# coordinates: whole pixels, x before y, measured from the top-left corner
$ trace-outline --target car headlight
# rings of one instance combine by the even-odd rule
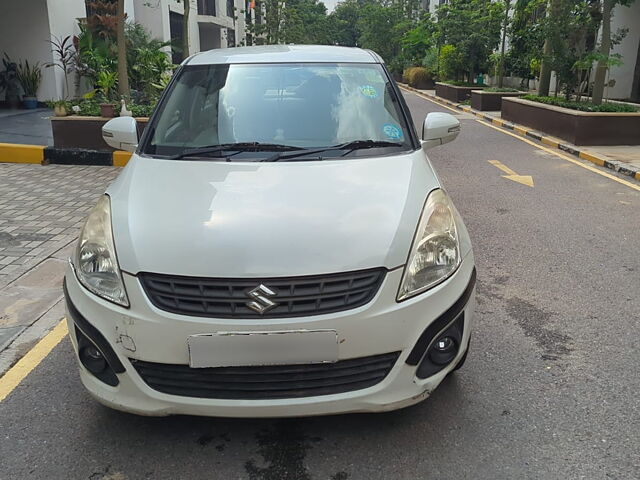
[[[460,247],[456,222],[457,212],[451,201],[444,191],[440,189],[436,189],[429,194],[421,216],[405,269],[396,301],[401,301],[423,292],[445,280],[457,269],[461,262]]]
[[[113,238],[111,223],[111,217],[110,200],[108,196],[103,195],[91,212],[81,232],[77,245],[75,261],[75,269],[78,280],[89,290],[102,298],[123,306],[128,307],[129,303],[118,264]]]

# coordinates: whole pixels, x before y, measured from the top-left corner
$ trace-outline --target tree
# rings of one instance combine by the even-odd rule
[[[510,48],[506,55],[505,62],[507,68],[511,74],[523,78],[523,87],[525,81],[536,77],[539,70],[542,49],[545,39],[541,19],[544,18],[546,2],[539,0],[516,0],[513,10],[513,15],[509,29]]]
[[[325,4],[318,0],[287,0],[284,12],[284,21],[282,37],[283,43],[310,44],[328,44],[331,40],[328,29],[327,10]]]
[[[472,81],[476,72],[486,71],[488,58],[499,45],[504,8],[502,4],[488,0],[452,0],[448,3],[442,4],[437,11],[437,30],[436,35],[440,45],[453,45],[466,67],[468,80]]]
[[[407,62],[413,65],[418,65],[424,62],[425,58],[434,45],[434,36],[435,24],[432,20],[429,14],[425,14],[420,20],[416,26],[405,33],[401,39],[402,55]]]
[[[255,45],[269,45],[282,43],[284,38],[285,22],[285,0],[255,0],[256,21],[247,26],[248,32],[251,36]]]
[[[359,11],[362,3],[357,0],[346,0],[337,4],[333,12],[328,17],[329,29],[331,36],[331,41],[328,43],[344,46],[355,47],[359,46],[359,40],[361,33],[357,25],[359,17]]]
[[[610,66],[610,52],[612,45],[611,23],[612,11],[616,4],[627,6],[631,4],[634,0],[602,0],[602,37],[598,53],[598,60],[595,74],[592,98],[592,102],[597,105],[601,104],[603,98],[605,82],[608,70]]]
[[[121,97],[129,98],[130,94],[128,75],[126,49],[125,24],[126,14],[125,15],[124,4],[125,0],[118,0],[117,7],[117,29],[116,34],[118,66],[118,91]]]

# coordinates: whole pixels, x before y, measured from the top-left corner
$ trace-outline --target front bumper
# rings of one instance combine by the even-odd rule
[[[416,297],[397,303],[395,299],[402,274],[402,267],[387,274],[375,298],[368,304],[355,309],[331,314],[297,318],[248,320],[189,317],[159,310],[150,303],[136,277],[123,272],[124,281],[131,305],[129,309],[120,307],[95,296],[80,285],[71,266],[66,273],[67,319],[74,348],[78,351],[77,328],[92,339],[97,335],[108,344],[122,368],[117,374],[117,385],[111,386],[96,377],[80,365],[81,380],[90,393],[101,403],[116,409],[144,415],[161,415],[181,414],[238,417],[271,417],[304,416],[354,412],[375,412],[392,410],[411,405],[425,399],[454,367],[467,349],[472,315],[475,305],[475,269],[471,252],[454,275],[438,286]],[[245,400],[199,398],[167,394],[151,388],[141,377],[133,366],[131,360],[169,364],[189,365],[188,336],[223,331],[276,331],[332,329],[338,331],[339,360],[363,357],[398,351],[400,355],[393,367],[382,381],[371,387],[342,393],[300,398]],[[425,379],[416,377],[416,361],[425,347],[425,332],[438,333],[443,317],[460,318],[456,311],[464,315],[464,327],[461,345],[455,360],[439,372]]]

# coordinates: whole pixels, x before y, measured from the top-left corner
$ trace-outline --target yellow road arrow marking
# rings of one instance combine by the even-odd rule
[[[501,162],[497,160],[489,160],[489,163],[495,166],[508,175],[502,175],[502,177],[522,184],[530,187],[534,187],[534,184],[532,176],[524,175],[519,175],[514,171],[505,165]]]

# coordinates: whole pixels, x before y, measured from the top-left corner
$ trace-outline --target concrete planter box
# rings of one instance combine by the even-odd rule
[[[539,103],[518,98],[505,98],[502,102],[501,119],[532,128],[567,141],[575,145],[640,145],[640,112],[632,113],[584,112]]]
[[[452,85],[445,83],[440,82],[436,82],[435,87],[435,92],[437,96],[444,98],[453,102],[459,103],[464,101],[470,98],[472,90],[480,90],[485,87],[474,86],[476,87],[464,87]]]
[[[54,142],[54,146],[60,148],[78,148],[83,149],[113,151],[103,140],[101,129],[104,124],[111,119],[103,117],[71,116],[64,117],[51,117],[52,130]],[[148,118],[144,117],[136,118],[138,122],[138,131],[140,137],[148,122]]]
[[[429,90],[434,89],[435,83],[432,79],[428,79],[422,82],[419,82],[414,85],[408,84],[412,87],[421,90]]]
[[[507,97],[517,97],[527,94],[524,92],[489,92],[482,90],[472,90],[471,97],[471,107],[476,110],[483,111],[500,111],[502,104],[502,98]]]

